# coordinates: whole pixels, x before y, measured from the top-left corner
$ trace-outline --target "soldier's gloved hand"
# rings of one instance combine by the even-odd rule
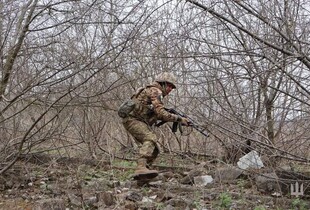
[[[190,122],[189,119],[182,117],[181,122],[181,124],[185,126],[189,126]]]

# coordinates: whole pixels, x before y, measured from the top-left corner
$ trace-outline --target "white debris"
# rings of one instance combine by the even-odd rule
[[[194,182],[196,186],[206,186],[208,184],[213,182],[213,180],[212,176],[208,175],[203,175],[205,176],[200,176],[194,177]]]
[[[237,163],[238,167],[242,169],[246,169],[251,168],[258,169],[264,167],[264,165],[259,155],[258,156],[258,152],[253,150],[254,151],[252,151],[240,158],[238,162]]]

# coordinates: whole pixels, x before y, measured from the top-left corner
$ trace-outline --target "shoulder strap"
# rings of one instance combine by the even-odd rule
[[[147,88],[152,87],[157,87],[154,85],[148,85],[145,87],[141,87],[137,89],[136,93],[131,96],[131,99],[136,98],[137,98],[140,93]]]
[[[146,88],[143,87],[141,87],[137,89],[136,93],[131,96],[131,99],[136,98],[137,98],[140,93]]]

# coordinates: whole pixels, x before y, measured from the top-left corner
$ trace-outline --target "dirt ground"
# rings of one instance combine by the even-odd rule
[[[26,158],[20,161],[4,174],[0,176],[0,210],[21,210],[42,209],[42,201],[61,203],[57,204],[66,210],[77,209],[163,209],[167,210],[174,209],[251,209],[255,210],[308,209],[307,199],[274,195],[259,192],[252,180],[240,178],[229,183],[212,183],[205,186],[197,186],[192,183],[186,184],[181,183],[190,170],[196,169],[197,163],[180,156],[170,155],[161,156],[153,166],[160,171],[160,176],[149,182],[143,183],[135,181],[131,177],[134,171],[135,162],[117,159],[112,160],[102,159],[98,161],[75,158],[50,158],[45,156]],[[218,167],[218,163],[208,163],[203,166],[206,172]]]

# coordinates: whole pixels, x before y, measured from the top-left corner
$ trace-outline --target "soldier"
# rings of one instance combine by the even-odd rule
[[[190,121],[186,118],[184,118],[166,111],[162,99],[177,87],[175,85],[176,79],[171,73],[165,72],[159,75],[152,84],[148,85],[144,88],[140,88],[132,98],[135,104],[135,108],[130,113],[127,117],[123,118],[123,124],[125,128],[134,138],[139,145],[140,143],[139,157],[137,161],[137,167],[134,176],[135,179],[152,178],[158,176],[158,171],[149,169],[149,167],[159,154],[159,150],[157,144],[157,137],[151,127],[153,125],[159,120],[170,122],[180,122],[184,125],[188,125]]]

